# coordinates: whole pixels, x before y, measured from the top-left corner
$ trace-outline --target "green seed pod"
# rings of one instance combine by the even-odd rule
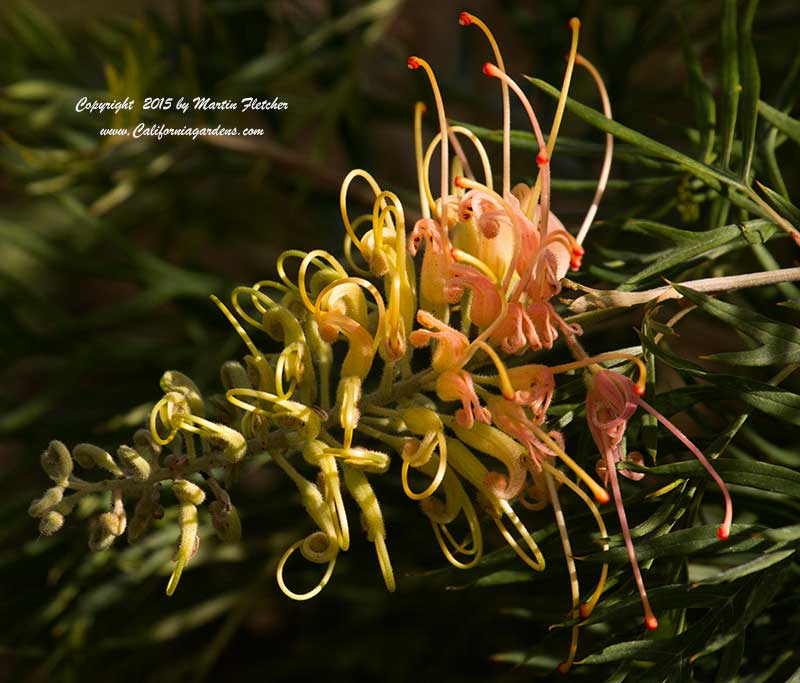
[[[41,517],[39,525],[39,531],[42,536],[50,536],[58,532],[63,527],[64,521],[64,515],[58,512],[51,510]]]
[[[151,471],[151,467],[149,463],[137,450],[126,445],[121,445],[117,452],[118,457],[123,464],[130,470],[133,479],[140,481],[145,481],[150,478]]]
[[[127,519],[123,508],[121,513],[117,513],[112,511],[104,513],[99,516],[99,522],[107,532],[116,537],[121,536],[125,531],[127,524]]]
[[[123,472],[116,463],[108,452],[92,444],[84,443],[76,445],[73,449],[73,457],[82,467],[89,468],[96,466],[100,467],[119,477],[123,476]]]
[[[64,488],[57,486],[49,489],[44,493],[42,497],[33,501],[30,505],[28,510],[28,514],[33,517],[40,517],[51,508],[59,504],[63,498]]]
[[[198,485],[186,480],[178,480],[173,483],[172,488],[173,492],[180,503],[187,504],[198,505],[202,504],[205,499],[205,493]]]
[[[41,465],[46,474],[55,482],[61,485],[65,485],[73,469],[73,461],[68,449],[62,442],[55,440],[50,442],[49,446],[41,455]]]
[[[182,394],[185,398],[192,413],[199,416],[204,416],[204,402],[201,394],[195,383],[188,376],[178,371],[172,370],[164,373],[160,381],[161,388],[166,392],[176,392]]]
[[[236,508],[231,503],[226,504],[216,499],[209,504],[208,509],[211,516],[212,525],[220,539],[224,541],[238,541],[241,537],[241,522]]]
[[[88,545],[90,550],[94,552],[102,551],[108,549],[114,543],[115,536],[108,531],[98,518],[94,518],[90,521],[89,528],[89,534]]]

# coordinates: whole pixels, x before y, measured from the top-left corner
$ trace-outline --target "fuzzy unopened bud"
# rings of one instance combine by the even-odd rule
[[[50,442],[49,446],[41,455],[41,464],[44,471],[56,484],[65,485],[73,469],[73,461],[68,449],[62,442],[55,440]]]
[[[139,453],[143,457],[152,465],[157,463],[158,456],[161,454],[161,445],[156,442],[150,430],[142,428],[136,431],[133,436],[134,447]]]
[[[134,512],[127,529],[127,535],[129,543],[133,543],[143,536],[152,520],[157,518],[160,510],[159,500],[160,492],[160,486],[154,486],[144,490],[135,507]]]
[[[33,501],[30,505],[28,510],[28,514],[33,517],[40,517],[51,508],[59,504],[63,498],[64,488],[57,486],[49,489],[44,493],[42,497]]]
[[[74,447],[72,454],[76,461],[83,467],[88,469],[97,466],[108,471],[116,476],[123,476],[123,472],[107,451],[92,444],[82,443]]]
[[[196,384],[187,375],[175,370],[164,372],[160,381],[161,388],[166,392],[176,392],[184,396],[192,413],[199,416],[204,416],[204,404],[202,396]]]
[[[210,503],[208,508],[211,518],[212,524],[219,538],[224,541],[238,541],[241,537],[241,522],[237,511],[233,503],[216,500]]]
[[[402,411],[402,418],[409,430],[419,435],[423,435],[429,432],[442,431],[443,427],[441,420],[435,411],[419,406],[412,406]]]
[[[213,437],[213,441],[220,441],[223,445],[223,458],[229,463],[235,463],[241,460],[245,456],[247,449],[247,444],[246,440],[242,434],[234,429],[221,424],[215,424],[216,429]]]
[[[51,510],[43,515],[40,520],[39,527],[40,534],[44,536],[50,536],[58,532],[63,527],[64,521],[64,515],[58,512]]]
[[[90,521],[89,528],[89,534],[88,545],[91,551],[96,552],[108,549],[113,543],[116,537],[108,531],[108,529],[100,522],[99,518],[94,518]]]
[[[145,481],[150,477],[151,471],[151,467],[148,461],[136,450],[126,445],[121,445],[117,451],[117,455],[121,462],[129,469],[133,479],[140,481]]]
[[[198,485],[186,480],[178,480],[173,483],[172,488],[173,492],[180,503],[187,504],[198,505],[202,504],[205,499],[205,493]]]
[[[220,367],[220,373],[221,381],[226,390],[237,388],[243,388],[252,389],[253,387],[248,372],[242,364],[236,361],[227,361]]]
[[[121,536],[125,531],[127,524],[127,519],[123,508],[121,512],[112,511],[104,513],[99,516],[99,524],[109,533],[115,537]]]

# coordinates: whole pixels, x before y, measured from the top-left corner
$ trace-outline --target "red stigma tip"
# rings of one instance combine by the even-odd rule
[[[658,622],[657,618],[653,615],[646,616],[645,623],[648,630],[655,631],[658,627]]]
[[[489,62],[485,62],[482,70],[485,75],[490,76],[492,75],[492,70],[494,69],[494,65]]]
[[[582,256],[585,254],[585,249],[580,245],[575,245],[573,248],[573,253]]]
[[[556,671],[560,674],[564,675],[568,673],[571,667],[571,663],[566,662],[562,662],[556,667]]]
[[[470,14],[466,12],[460,12],[458,21],[461,26],[469,26],[472,22],[472,18]]]
[[[590,616],[591,612],[588,603],[581,603],[579,607],[579,615],[581,619],[586,619]]]
[[[568,24],[569,28],[574,30],[575,29],[579,29],[581,24],[580,19],[576,17],[572,17],[569,21]]]
[[[578,255],[578,257],[573,256],[570,261],[570,267],[572,271],[577,271],[580,269],[581,265],[581,259]]]
[[[636,395],[639,396],[643,396],[645,392],[645,388],[641,386],[638,384],[634,384],[633,390]]]
[[[729,532],[723,527],[725,526],[720,526],[717,531],[717,535],[718,539],[723,540],[727,540],[729,537]]]
[[[465,187],[463,183],[464,179],[462,176],[456,176],[454,179],[454,183],[456,187],[464,189],[463,188]]]
[[[407,64],[408,68],[413,69],[418,69],[420,65],[418,57],[412,56],[407,59]]]
[[[536,159],[537,165],[541,166],[545,165],[549,163],[549,158],[546,154],[542,153],[541,153],[537,155]]]
[[[601,490],[596,492],[595,493],[595,498],[599,504],[605,504],[609,502],[610,498],[607,492]]]

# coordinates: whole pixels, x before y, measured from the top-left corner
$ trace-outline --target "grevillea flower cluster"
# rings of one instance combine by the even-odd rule
[[[627,521],[618,476],[642,478],[618,463],[638,460],[623,447],[627,423],[639,407],[652,415],[702,462],[724,494],[725,515],[718,534],[724,540],[731,528],[732,508],[728,490],[706,458],[679,429],[644,400],[645,367],[640,357],[619,351],[590,356],[579,341],[583,330],[561,317],[556,299],[567,271],[580,269],[584,240],[594,218],[610,172],[613,140],[607,135],[604,161],[593,201],[575,237],[551,210],[551,162],[575,64],[585,68],[597,84],[606,117],[612,117],[609,100],[598,70],[577,52],[580,21],[570,21],[572,37],[561,94],[547,140],[530,101],[508,73],[491,31],[478,17],[462,12],[459,23],[479,29],[488,40],[491,58],[482,71],[498,84],[503,110],[502,166],[498,182],[481,141],[467,128],[449,123],[433,69],[422,57],[410,56],[407,67],[420,72],[430,84],[439,131],[426,147],[421,129],[425,105],[417,103],[414,113],[415,149],[421,218],[411,226],[398,196],[361,168],[348,173],[341,187],[340,204],[345,233],[344,260],[322,250],[284,252],[277,262],[278,279],[235,288],[229,304],[212,297],[248,348],[242,361],[227,361],[220,370],[225,395],[204,396],[192,380],[178,371],[165,372],[161,384],[164,394],[154,406],[148,423],[113,455],[95,445],[51,443],[41,461],[55,485],[30,506],[43,535],[57,532],[82,496],[111,491],[110,508],[91,521],[89,544],[93,550],[106,550],[124,532],[135,542],[162,513],[160,501],[168,486],[179,506],[180,537],[166,593],[171,596],[198,546],[198,514],[203,503],[220,538],[237,540],[242,530],[228,490],[248,453],[266,452],[297,489],[316,530],[288,546],[276,569],[278,585],[287,596],[302,601],[319,593],[331,579],[338,556],[350,548],[353,506],[359,508],[366,538],[373,544],[387,590],[396,588],[386,527],[371,479],[397,471],[405,494],[418,504],[447,560],[460,569],[474,567],[484,554],[483,524],[493,524],[530,569],[542,572],[546,563],[520,508],[553,510],[569,572],[573,629],[569,652],[559,669],[568,671],[576,656],[579,621],[588,617],[604,592],[608,567],[604,565],[595,588],[582,592],[559,495],[577,495],[596,521],[603,549],[609,549],[607,528],[598,506],[614,500],[648,629],[658,628],[648,600]],[[571,456],[563,434],[552,425],[550,408],[559,375],[585,373],[585,417],[600,456],[595,477]],[[511,95],[523,105],[538,144],[535,184],[510,186]],[[325,567],[315,588],[299,594],[286,583],[286,565],[297,550],[307,560]],[[371,212],[353,217],[348,205],[348,188],[358,180],[375,194]],[[555,366],[531,362],[537,353],[551,348],[562,342],[576,360]],[[100,467],[112,477],[91,483],[74,475],[73,461],[84,468]],[[438,197],[430,185],[430,167],[437,150],[440,163]],[[602,365],[610,360],[633,371],[636,380]],[[463,540],[453,528],[469,530]]]

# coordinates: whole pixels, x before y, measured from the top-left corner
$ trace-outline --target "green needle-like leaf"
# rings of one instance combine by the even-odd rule
[[[744,351],[713,354],[708,358],[735,365],[754,366],[800,364],[800,329],[791,325],[778,322],[760,314],[742,307],[727,303],[675,283],[674,288],[690,301],[711,315],[761,343],[758,348]]]

